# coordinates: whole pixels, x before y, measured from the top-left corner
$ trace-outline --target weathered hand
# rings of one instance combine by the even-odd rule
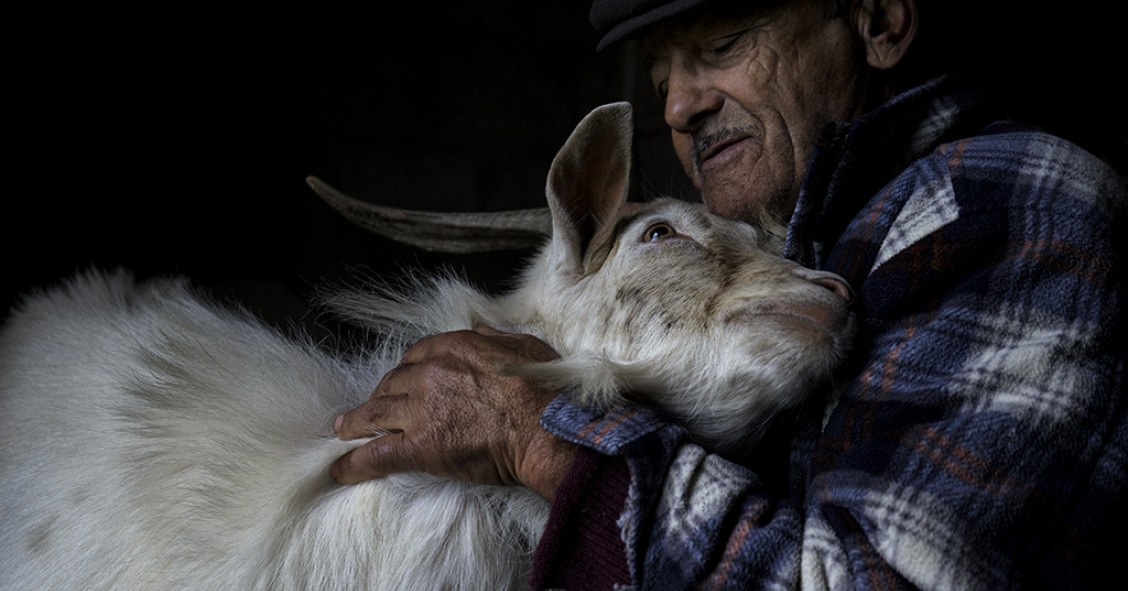
[[[539,424],[540,415],[555,393],[526,378],[503,374],[498,370],[508,363],[551,360],[558,355],[542,341],[528,335],[502,333],[484,326],[471,331],[450,332],[422,339],[405,352],[400,366],[385,374],[367,402],[337,418],[335,430],[341,439],[354,439],[385,431],[389,433],[343,455],[331,468],[331,475],[341,483],[350,484],[398,472],[415,470],[483,484],[500,485],[524,485],[547,498],[551,498],[571,460],[575,446],[544,431]]]

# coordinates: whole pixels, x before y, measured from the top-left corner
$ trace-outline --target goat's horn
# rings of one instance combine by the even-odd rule
[[[551,233],[551,219],[548,207],[497,212],[433,212],[401,209],[376,205],[344,194],[313,175],[305,180],[319,196],[348,220],[361,227],[392,240],[427,250],[451,253],[468,253],[530,248],[541,245]]]

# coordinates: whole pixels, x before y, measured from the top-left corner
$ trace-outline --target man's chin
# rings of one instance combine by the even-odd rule
[[[706,206],[711,212],[726,218],[752,223],[757,223],[763,216],[763,203],[754,199],[741,198],[730,195],[718,195],[707,193],[703,191],[703,195],[712,195],[703,198]]]
[[[785,195],[764,193],[729,185],[725,187],[713,189],[703,185],[701,192],[705,205],[711,212],[726,218],[762,226],[772,226],[778,229],[785,227],[790,218],[794,205],[794,200]]]

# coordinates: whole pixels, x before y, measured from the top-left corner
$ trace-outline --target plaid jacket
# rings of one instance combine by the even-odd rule
[[[592,565],[608,564],[610,547],[629,569],[632,588],[987,589],[1086,588],[1117,564],[1113,539],[1124,539],[1128,474],[1125,311],[1126,245],[1125,189],[1121,179],[1098,159],[1059,138],[993,120],[990,108],[968,80],[952,77],[918,87],[854,122],[831,125],[818,145],[789,230],[786,255],[806,265],[838,272],[857,290],[860,340],[835,398],[793,426],[783,470],[736,466],[685,441],[683,430],[647,409],[631,405],[596,414],[558,398],[542,417],[546,428],[595,452],[568,476],[537,554],[534,586],[552,586],[599,578]],[[618,528],[607,527],[607,514],[618,515]]]

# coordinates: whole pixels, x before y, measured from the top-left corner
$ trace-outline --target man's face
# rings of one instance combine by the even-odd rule
[[[715,14],[659,27],[649,33],[644,46],[650,60],[652,84],[665,102],[664,117],[671,129],[675,151],[709,208],[722,216],[754,222],[764,209],[786,221],[793,209],[819,127],[829,121],[847,119],[860,113],[865,53],[845,18],[826,19],[822,1],[796,0],[771,6],[756,6],[728,15]]]

